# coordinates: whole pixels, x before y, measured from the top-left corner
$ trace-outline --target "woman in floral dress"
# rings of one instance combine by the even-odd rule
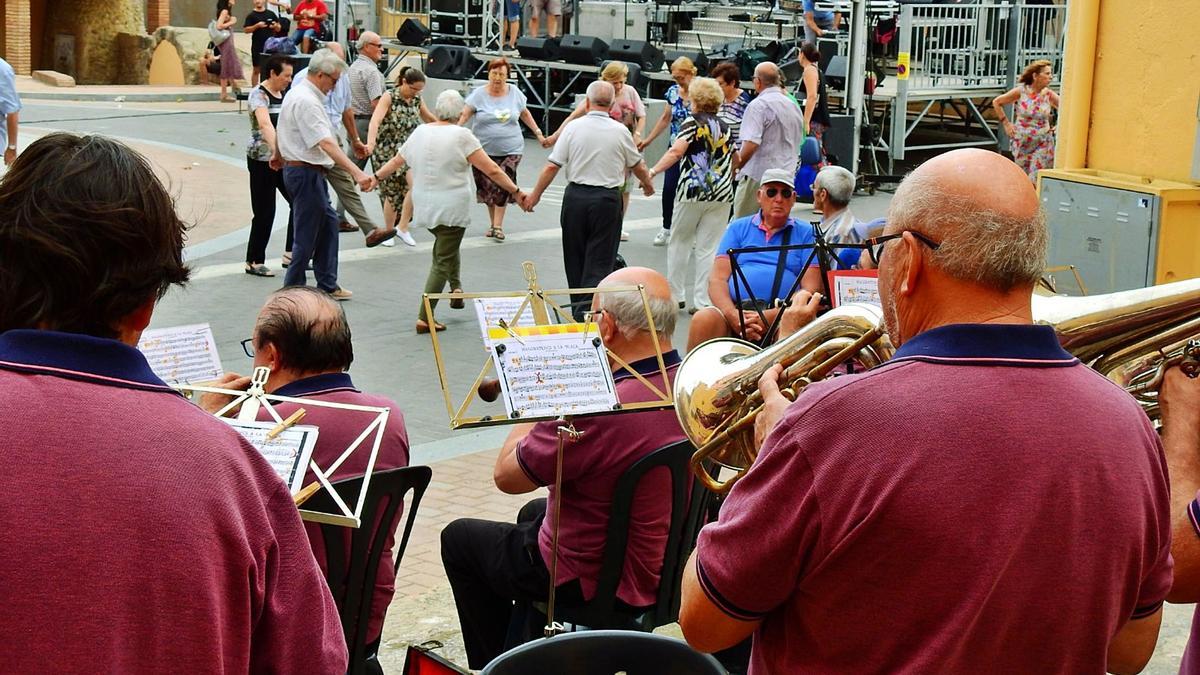
[[[992,105],[1011,141],[1011,150],[1014,160],[1029,176],[1031,181],[1036,182],[1037,171],[1052,168],[1054,163],[1055,130],[1052,122],[1053,111],[1059,106],[1059,96],[1049,88],[1053,75],[1050,61],[1038,60],[1033,62],[1024,70],[1019,79],[1020,86],[994,99]],[[1014,103],[1012,122],[1006,115],[1002,106]]]
[[[399,72],[399,84],[393,92],[385,92],[378,101],[369,125],[367,144],[367,152],[372,155],[372,167],[381,167],[393,158],[412,132],[423,122],[434,122],[435,118],[420,98],[425,85],[425,76],[418,68],[404,67]],[[407,196],[409,187],[405,167],[379,183],[378,190],[383,206],[387,227],[397,227],[397,238],[410,246],[417,245],[409,231],[412,214],[411,202]],[[397,204],[402,206],[398,223],[396,208]]]

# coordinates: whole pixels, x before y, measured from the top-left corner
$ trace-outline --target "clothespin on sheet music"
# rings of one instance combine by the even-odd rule
[[[241,421],[255,421],[258,415],[261,397],[266,394],[265,387],[271,370],[263,365],[255,368],[252,374],[250,385],[246,391],[247,397],[241,406],[237,419]]]
[[[525,344],[521,337],[517,335],[503,318],[497,319],[497,322],[499,327],[504,330],[514,339],[519,343],[523,345]]]

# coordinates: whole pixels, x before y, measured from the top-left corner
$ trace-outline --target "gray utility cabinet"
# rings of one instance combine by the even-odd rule
[[[1161,202],[1159,195],[1068,181],[1044,176],[1041,181],[1041,197],[1049,225],[1050,243],[1047,261],[1048,266],[1075,265],[1090,294],[1105,293],[1154,285]]]

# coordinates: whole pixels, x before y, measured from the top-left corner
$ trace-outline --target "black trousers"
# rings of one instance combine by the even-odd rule
[[[560,216],[564,262],[568,284],[571,288],[592,287],[613,271],[620,240],[622,217],[622,199],[618,189],[589,186],[570,182],[565,191]],[[591,309],[592,294],[571,294],[572,312],[576,320],[582,320],[583,314]]]
[[[283,171],[273,171],[267,162],[247,158],[249,175],[251,204],[253,214],[246,255],[246,262],[258,264],[264,262],[276,212],[276,190],[281,194],[290,206],[292,201],[291,196],[283,182]],[[285,251],[291,251],[294,237],[292,216],[289,209],[285,247]]]
[[[542,615],[531,607],[530,602],[547,600],[550,576],[537,544],[537,533],[546,514],[546,499],[540,497],[522,507],[515,524],[471,519],[459,519],[448,524],[441,533],[441,555],[454,597],[470,668],[480,669],[503,652],[540,635]],[[556,588],[556,603],[578,604],[584,601],[578,581],[571,581]]]
[[[676,194],[681,172],[681,162],[676,162],[663,172],[664,180],[662,192],[662,208],[663,228],[669,230],[672,228],[674,206],[676,199]]]

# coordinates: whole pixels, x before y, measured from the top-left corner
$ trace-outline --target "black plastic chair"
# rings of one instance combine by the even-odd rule
[[[581,605],[556,607],[555,619],[594,629],[614,629],[651,631],[657,627],[675,622],[678,618],[682,573],[704,520],[712,495],[700,482],[692,479],[689,462],[695,448],[689,441],[685,440],[656,450],[631,465],[616,483],[596,592],[591,600]],[[634,496],[639,483],[648,472],[659,467],[666,467],[671,473],[671,518],[656,603],[642,614],[636,614],[618,606],[616,594],[622,576],[628,541],[629,523]],[[537,606],[544,612],[544,603]]]
[[[611,675],[619,671],[631,675],[725,675],[725,671],[712,656],[695,651],[683,641],[660,635],[631,631],[599,630],[565,634],[524,644],[499,656],[481,671],[481,675],[528,675],[532,673],[569,673],[573,675]]]
[[[348,675],[380,672],[377,666],[369,665],[367,635],[369,619],[379,565],[399,509],[409,491],[413,493],[394,562],[393,572],[398,570],[411,534],[420,502],[431,480],[432,470],[426,466],[412,466],[373,473],[370,480],[362,514],[362,527],[352,530],[348,562],[345,553],[346,526],[320,524],[326,551],[326,578],[339,612],[349,652]],[[349,504],[357,500],[362,489],[363,477],[359,477],[331,483],[345,502]],[[306,510],[334,513],[336,506],[327,491],[322,491],[303,504]]]

